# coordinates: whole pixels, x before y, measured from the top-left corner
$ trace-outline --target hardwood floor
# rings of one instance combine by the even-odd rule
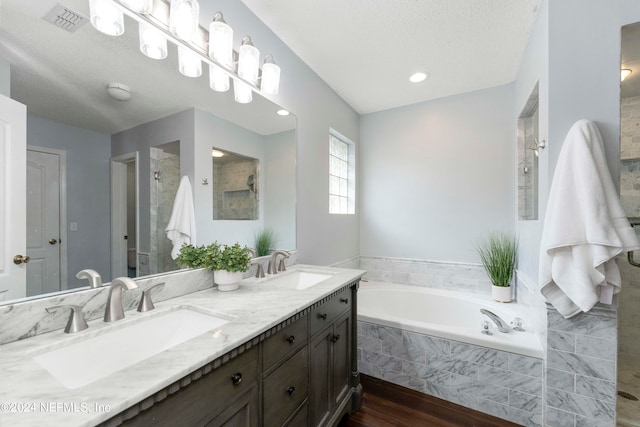
[[[361,374],[361,381],[364,390],[363,403],[361,410],[345,417],[338,427],[458,427],[462,426],[485,427],[515,427],[517,424],[479,412],[393,384]]]

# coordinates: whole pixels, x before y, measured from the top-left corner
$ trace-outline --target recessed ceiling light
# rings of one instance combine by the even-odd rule
[[[416,83],[424,81],[429,75],[428,73],[418,72],[413,74],[409,77],[410,82]]]
[[[621,69],[621,82],[625,80],[632,72],[632,70],[630,69]]]
[[[132,96],[130,88],[126,85],[119,83],[109,83],[107,86],[107,93],[113,98],[119,101],[126,101],[130,100]]]
[[[217,150],[213,149],[211,152],[212,157],[218,157],[216,158],[222,157],[224,156],[224,152]]]
[[[281,116],[288,116],[290,114],[289,111],[288,111],[284,109],[280,109],[279,111],[278,109],[276,113]]]

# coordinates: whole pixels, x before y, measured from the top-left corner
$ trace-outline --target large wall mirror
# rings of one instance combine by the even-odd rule
[[[70,31],[42,18],[58,4],[85,17],[89,15],[88,0],[4,0],[0,5],[0,60],[10,65],[11,98],[27,105],[27,133],[28,155],[26,169],[29,183],[27,213],[28,218],[27,251],[33,258],[27,266],[27,289],[15,293],[12,289],[1,294],[4,303],[20,298],[86,288],[88,281],[75,278],[82,269],[95,269],[106,282],[119,275],[138,276],[166,272],[178,268],[170,257],[171,245],[165,232],[180,178],[189,176],[194,194],[198,244],[236,242],[253,247],[253,237],[266,227],[275,231],[279,249],[296,249],[295,196],[296,118],[275,114],[281,108],[255,93],[250,104],[236,104],[232,91],[221,93],[209,89],[207,65],[203,64],[201,77],[189,78],[178,73],[177,48],[169,43],[167,59],[153,60],[140,53],[137,24],[125,16],[125,34],[112,38],[96,31],[89,22]],[[212,220],[212,147],[256,159],[260,166],[252,181],[257,194],[254,218]],[[122,102],[107,95],[108,83],[122,83],[130,88],[131,100]],[[201,3],[201,17],[208,20],[216,11],[214,2]]]

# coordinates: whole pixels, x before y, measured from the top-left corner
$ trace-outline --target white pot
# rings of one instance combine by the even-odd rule
[[[507,303],[512,301],[512,290],[511,286],[504,287],[492,285],[492,295],[493,299],[499,302]]]
[[[224,270],[214,270],[214,281],[218,286],[218,291],[231,291],[235,290],[239,288],[239,283],[243,277],[243,272],[231,272]]]

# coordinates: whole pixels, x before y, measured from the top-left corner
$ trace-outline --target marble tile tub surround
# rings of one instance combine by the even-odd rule
[[[540,426],[542,422],[543,363],[541,359],[529,357],[483,347],[359,321],[358,326],[358,360],[360,372],[477,410],[527,426]]]
[[[491,293],[491,282],[483,267],[479,264],[433,261],[426,260],[384,257],[361,256],[348,259],[332,265],[332,266],[347,268],[357,268],[368,271],[362,279],[384,282],[388,282],[460,291],[487,293]]]
[[[546,358],[545,405],[545,425],[552,427],[614,427],[616,423],[616,396],[617,314],[616,310],[597,307],[587,313],[582,313],[566,320],[550,304],[547,311],[548,330]]]
[[[65,309],[49,314],[44,308],[59,305],[80,305],[87,321],[104,317],[108,291],[108,283],[97,289],[89,289],[0,306],[0,345],[64,328],[67,322],[69,314]],[[214,286],[212,272],[201,269],[194,270],[184,269],[168,273],[134,279],[138,285],[138,289],[123,291],[124,311],[135,310],[143,290],[152,285],[164,282],[164,287],[153,291],[152,300],[156,303],[206,289]],[[284,261],[287,266],[291,266],[297,263],[297,251],[292,251],[289,258]],[[257,266],[253,265],[244,275],[245,278],[252,277],[256,274]],[[265,256],[257,259],[262,265],[266,273],[269,257]]]

